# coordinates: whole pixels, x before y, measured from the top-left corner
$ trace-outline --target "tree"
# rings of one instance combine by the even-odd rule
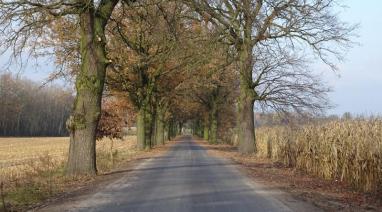
[[[160,125],[158,129],[162,129],[162,122],[165,104],[162,99],[158,96],[158,83],[163,76],[167,75],[177,67],[173,65],[173,59],[178,47],[176,37],[176,31],[179,27],[176,23],[179,12],[177,5],[166,4],[165,1],[140,1],[134,8],[122,7],[117,11],[114,20],[116,20],[110,27],[110,35],[113,41],[108,46],[110,53],[110,57],[116,62],[108,76],[108,87],[112,90],[122,92],[126,92],[129,99],[136,108],[137,112],[137,137],[139,149],[151,148],[155,141],[155,132],[162,133],[155,129],[155,125]],[[129,26],[134,26],[133,31]],[[163,143],[162,138],[158,143]],[[122,46],[126,47],[121,49]]]
[[[80,62],[80,68],[76,77],[76,96],[73,109],[73,113],[66,123],[70,133],[70,141],[69,154],[67,166],[67,173],[72,175],[83,174],[96,174],[95,146],[96,132],[97,126],[101,113],[101,100],[104,84],[106,68],[110,62],[107,57],[105,47],[107,40],[105,33],[105,28],[119,0],[102,0],[98,1],[88,0],[83,0],[67,1],[63,0],[47,1],[40,0],[22,1],[0,0],[0,25],[3,29],[1,33],[2,42],[1,45],[5,50],[10,49],[14,55],[22,55],[23,49],[29,49],[31,53],[36,53],[37,47],[46,37],[50,25],[64,17],[73,17],[78,21]],[[131,3],[126,0],[125,3]]]
[[[271,49],[271,47],[261,48],[260,46],[255,53],[253,77],[253,87],[257,95],[256,96],[255,100],[263,110],[272,109],[273,111],[287,113],[291,111],[294,111],[300,114],[304,114],[310,112],[315,112],[320,113],[330,106],[328,100],[327,93],[331,90],[323,84],[321,78],[315,75],[311,69],[305,65],[305,60],[291,53],[277,49]]]
[[[228,50],[227,46],[214,42],[210,41],[210,45],[203,45],[208,50],[205,56],[209,62],[196,68],[193,72],[189,73],[193,76],[189,76],[187,82],[183,84],[179,91],[183,96],[186,102],[195,102],[200,105],[201,116],[200,121],[203,125],[203,137],[211,143],[216,145],[218,142],[218,130],[221,125],[219,121],[225,114],[221,112],[225,109],[229,108],[229,104],[233,105],[235,101],[234,99],[237,89],[237,73],[233,68],[232,60]],[[209,35],[213,38],[213,32]],[[199,116],[194,113],[195,118]]]
[[[65,128],[65,120],[69,117],[73,100],[73,93],[70,89],[65,89],[61,87],[52,85],[46,85],[43,87],[32,81],[18,77],[9,73],[0,75],[0,136],[67,136],[67,132]]]
[[[338,19],[337,14],[333,12],[333,7],[338,4],[333,0],[272,0],[268,1],[262,0],[245,0],[241,1],[231,0],[219,0],[213,1],[201,0],[183,1],[189,7],[194,9],[199,15],[201,21],[212,23],[221,33],[221,41],[231,45],[237,54],[237,65],[240,75],[240,92],[238,104],[238,118],[239,152],[244,153],[252,153],[256,151],[256,146],[254,128],[254,103],[258,101],[265,101],[260,90],[256,90],[260,87],[265,88],[258,85],[259,79],[263,79],[261,71],[257,70],[258,59],[268,46],[273,51],[265,51],[279,54],[286,50],[301,53],[307,48],[311,49],[313,54],[330,66],[334,68],[334,64],[329,58],[333,56],[341,60],[341,53],[347,48],[355,26],[350,26]],[[287,99],[271,101],[273,106],[279,108],[283,107],[295,109],[296,102],[290,105]],[[300,94],[309,89],[301,86],[295,86],[300,88]],[[288,78],[300,77],[300,75],[289,74]],[[271,90],[272,94],[277,93],[279,89]],[[282,93],[292,88],[282,89]],[[273,69],[266,72],[272,74]],[[286,97],[283,93],[278,97]],[[293,79],[285,81],[293,82]],[[267,58],[273,56],[268,54]],[[300,97],[296,95],[296,100]],[[268,98],[268,102],[273,99]]]
[[[179,3],[158,0],[160,1],[141,1],[132,8],[121,7],[113,18],[117,22],[110,24],[110,29],[112,41],[108,46],[110,55],[115,64],[110,71],[107,80],[108,87],[112,90],[127,93],[130,100],[137,109],[138,145],[139,149],[151,148],[153,144],[162,144],[164,140],[164,130],[166,123],[166,114],[172,105],[171,101],[177,86],[187,80],[184,76],[186,72],[192,72],[196,65],[207,62],[205,47],[206,41],[200,42],[207,37],[196,30],[185,18],[183,14],[187,13]],[[185,118],[178,116],[177,121],[181,122]],[[134,26],[133,30],[128,26]]]
[[[112,96],[104,97],[102,101],[102,114],[98,125],[97,132],[97,138],[109,137],[110,138],[122,138],[123,134],[123,128],[128,126],[129,122],[134,118],[134,112],[131,105],[126,100],[124,94],[113,94]]]

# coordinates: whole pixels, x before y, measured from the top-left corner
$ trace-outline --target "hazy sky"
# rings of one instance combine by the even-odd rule
[[[327,113],[341,114],[345,112],[351,112],[357,114],[363,114],[367,115],[374,114],[378,114],[382,115],[382,0],[344,0],[341,2],[349,7],[345,10],[341,10],[341,16],[343,20],[352,23],[360,23],[360,28],[357,33],[361,36],[355,40],[361,44],[349,51],[346,57],[346,61],[339,65],[340,69],[338,73],[335,73],[324,66],[319,65],[314,68],[323,73],[325,79],[335,91],[329,95],[332,102],[336,107]],[[30,68],[22,74],[34,80],[42,80],[46,78],[51,67],[43,65],[39,67]]]
[[[338,73],[341,77],[337,77],[331,71],[327,71],[325,76],[335,91],[330,96],[331,101],[338,106],[329,112],[340,114],[347,111],[354,113],[370,115],[371,114],[378,114],[382,115],[382,0],[342,0],[349,7],[341,15],[345,21],[352,23],[360,23],[360,27],[358,33],[360,37],[355,40],[361,44],[349,51],[344,62],[339,65],[340,69]]]

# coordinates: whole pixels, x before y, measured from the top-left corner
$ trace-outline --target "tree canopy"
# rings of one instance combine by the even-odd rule
[[[136,119],[138,148],[144,149],[163,144],[165,140],[172,138],[187,125],[195,135],[202,136],[212,143],[227,142],[234,136],[238,136],[240,153],[256,153],[254,110],[268,110],[285,113],[323,113],[330,105],[326,96],[330,90],[309,66],[309,56],[317,58],[335,70],[336,59],[342,59],[343,53],[350,47],[355,26],[342,22],[335,12],[336,0],[216,0],[212,1],[202,0],[99,0],[52,1],[38,0],[19,1],[11,0],[0,0],[0,25],[3,29],[0,34],[2,48],[20,56],[25,49],[36,56],[49,52],[53,54],[58,67],[51,77],[66,77],[75,80],[76,94],[72,113],[67,122],[71,140],[67,170],[68,174],[95,174],[95,141],[98,129],[98,135],[117,136],[127,112]]]

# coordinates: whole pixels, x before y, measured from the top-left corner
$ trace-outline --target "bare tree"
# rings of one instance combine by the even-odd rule
[[[38,54],[39,45],[47,38],[47,34],[51,29],[49,26],[64,17],[72,17],[78,20],[80,60],[80,69],[76,78],[76,89],[77,93],[73,109],[73,113],[67,122],[67,126],[70,132],[70,143],[67,170],[67,174],[96,174],[95,145],[96,131],[101,112],[101,100],[104,84],[106,68],[110,62],[107,58],[105,47],[107,40],[105,33],[105,27],[113,11],[119,0],[102,0],[98,1],[90,0],[54,0],[50,1],[44,0],[0,0],[0,27],[1,47],[3,47],[3,52],[12,51],[15,56],[21,56],[24,50],[28,50],[32,54]],[[132,1],[125,0],[126,4]]]
[[[228,104],[234,104],[233,100],[237,90],[237,74],[232,67],[231,60],[223,57],[227,57],[227,49],[215,44],[215,48],[210,48],[209,54],[213,58],[209,63],[204,66],[201,66],[193,72],[191,72],[192,76],[180,87],[178,92],[182,94],[185,102],[194,102],[200,104],[201,109],[194,114],[193,113],[194,119],[202,119],[201,122],[203,125],[203,137],[211,143],[216,145],[218,142],[218,130],[220,125],[219,120],[224,117],[224,114],[220,114],[224,107],[227,109],[229,108]]]
[[[276,109],[287,108],[300,109],[307,102],[309,94],[319,92],[316,88],[312,90],[311,84],[288,86],[294,77],[308,79],[303,70],[299,68],[297,72],[289,71],[282,73],[282,79],[274,78],[272,72],[280,72],[280,67],[261,74],[263,70],[257,70],[258,67],[262,68],[267,63],[273,63],[261,57],[264,47],[270,47],[280,56],[285,49],[295,52],[301,52],[305,49],[310,49],[312,53],[334,69],[334,63],[330,58],[341,59],[341,53],[350,45],[350,38],[356,26],[350,26],[340,21],[333,8],[339,5],[335,0],[244,0],[240,1],[234,0],[194,0],[183,2],[198,13],[201,21],[212,23],[212,27],[216,27],[221,33],[221,41],[231,45],[237,54],[237,66],[240,73],[240,92],[238,106],[239,113],[238,121],[239,143],[239,151],[243,153],[252,153],[256,151],[256,146],[254,128],[254,111],[253,106],[256,100],[267,100],[264,104],[268,104]],[[278,85],[278,89],[270,89],[265,86],[269,80]],[[293,97],[293,101],[289,101],[286,97]],[[307,105],[315,107],[321,108],[317,105]],[[267,79],[263,79],[263,75],[267,75]],[[265,57],[271,58],[271,54]],[[260,81],[263,81],[259,86]]]
[[[71,108],[73,101],[73,92],[57,86],[48,86],[40,87],[37,83],[11,75],[10,72],[6,74],[0,75],[0,136],[67,136],[67,132],[65,128],[65,120],[69,117]]]
[[[330,90],[328,87],[323,84],[321,78],[313,73],[313,70],[306,65],[306,60],[299,56],[281,49],[271,49],[267,48],[257,48],[254,57],[253,86],[256,93],[255,100],[264,112],[265,111],[270,109],[279,112],[287,113],[293,111],[302,114],[309,112],[319,113],[322,112],[330,106],[328,101],[327,94]]]
[[[185,80],[186,72],[192,72],[188,77],[194,77],[195,64],[202,64],[214,59],[210,56],[206,57],[206,53],[213,45],[206,41],[211,41],[207,34],[183,16],[190,11],[184,11],[183,5],[178,2],[170,2],[161,0],[149,1],[141,1],[130,8],[122,7],[118,9],[113,17],[114,23],[109,24],[111,41],[109,44],[110,56],[115,63],[108,75],[107,82],[109,89],[127,93],[130,100],[137,109],[137,137],[139,149],[150,148],[154,144],[163,144],[165,113],[169,110],[170,100],[174,94],[174,88]],[[176,118],[184,121],[183,114]],[[133,30],[129,26],[135,26]]]
[[[175,56],[183,54],[180,49],[179,41],[180,33],[176,32],[182,30],[179,24],[179,16],[181,9],[177,4],[171,3],[161,0],[155,1],[141,1],[130,8],[127,6],[119,8],[116,12],[110,25],[109,35],[113,40],[108,46],[110,53],[110,57],[116,62],[108,74],[107,83],[109,88],[114,91],[125,92],[137,111],[137,133],[138,149],[150,148],[155,143],[163,144],[163,139],[155,139],[155,132],[158,132],[160,138],[162,138],[163,124],[157,120],[162,119],[165,104],[161,95],[161,90],[160,85],[164,78],[169,76],[174,70],[178,70],[182,66],[176,62]],[[176,58],[180,60],[181,56]],[[170,87],[168,83],[166,87]]]

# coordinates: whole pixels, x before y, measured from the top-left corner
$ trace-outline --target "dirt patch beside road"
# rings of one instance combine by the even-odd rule
[[[229,145],[211,145],[203,140],[197,140],[197,142],[207,149],[209,154],[230,159],[239,165],[241,169],[251,177],[254,181],[271,189],[279,189],[287,192],[291,194],[296,198],[309,202],[327,211],[382,211],[382,194],[374,194],[364,193],[353,190],[350,186],[340,182],[320,179],[316,177],[310,176],[295,169],[286,167],[279,163],[266,159],[260,158],[253,156],[243,156],[237,152],[237,148]]]

